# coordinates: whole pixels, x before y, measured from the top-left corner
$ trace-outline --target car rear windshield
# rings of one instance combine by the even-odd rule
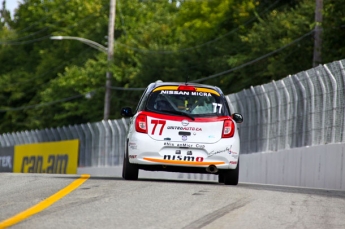
[[[217,91],[207,88],[201,88],[197,87],[195,91],[189,91],[177,90],[178,87],[168,87],[159,87],[153,90],[149,96],[146,105],[147,110],[161,113],[180,114],[185,113],[194,117],[213,116],[222,116],[229,115],[228,109],[224,100]]]

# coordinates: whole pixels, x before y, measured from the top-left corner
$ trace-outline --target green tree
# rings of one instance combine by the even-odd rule
[[[230,66],[233,68],[249,63],[247,67],[244,67],[230,74],[234,80],[230,81],[224,81],[224,84],[235,91],[255,85],[262,84],[275,80],[280,79],[286,76],[312,67],[312,59],[313,41],[312,36],[314,13],[314,4],[312,0],[306,0],[301,2],[295,7],[283,7],[273,10],[267,15],[254,24],[251,29],[240,35],[241,42],[240,46],[244,47],[243,51],[227,59]]]
[[[0,131],[4,132],[38,128],[43,128],[98,121],[103,117],[105,75],[108,69],[114,74],[110,118],[120,118],[119,109],[124,106],[135,107],[143,90],[121,90],[117,88],[145,88],[148,84],[157,80],[172,81],[198,80],[203,79],[202,83],[220,86],[226,94],[235,92],[251,86],[266,83],[312,67],[314,15],[315,0],[223,0],[201,1],[197,0],[147,1],[138,0],[128,1],[117,0],[114,57],[114,61],[108,64],[106,55],[78,41],[72,40],[53,41],[48,37],[55,35],[83,37],[105,45],[108,27],[109,0],[24,0],[13,18],[8,17],[5,5],[1,11],[0,32]],[[323,42],[323,61],[328,62],[344,58],[345,45],[341,35],[344,27],[345,0],[329,0],[324,3]],[[205,78],[214,75],[218,77]]]
[[[325,2],[323,12],[323,21],[322,25],[323,29],[323,34],[322,38],[323,42],[322,49],[322,59],[323,63],[327,63],[336,60],[345,59],[345,40],[342,38],[345,37],[345,0],[329,0]]]
[[[101,23],[105,29],[107,22],[105,14],[107,7],[103,1],[97,0],[88,1],[81,5],[79,0],[60,0],[52,1],[26,0],[19,6],[10,29],[15,32],[15,35],[2,37],[1,45],[0,62],[5,63],[6,68],[1,68],[1,72],[0,79],[1,83],[0,92],[4,97],[1,104],[2,115],[0,127],[1,131],[9,131],[36,128],[53,125],[52,116],[47,115],[51,113],[56,114],[63,111],[53,106],[35,106],[45,101],[41,96],[41,92],[45,90],[49,86],[51,81],[57,77],[59,72],[63,72],[65,66],[72,64],[79,66],[83,65],[87,59],[98,54],[96,50],[92,51],[82,52],[87,48],[82,44],[77,42],[67,41],[54,42],[48,38],[53,34],[80,36],[82,37],[91,34],[91,39],[103,38],[107,31],[103,31]],[[50,112],[43,112],[44,116],[39,117],[36,121],[31,121],[35,118],[29,116],[42,112],[45,109]],[[71,93],[66,92],[65,94],[60,94],[60,99],[65,98],[64,96]],[[99,23],[91,23],[96,17]],[[22,107],[28,107],[28,109],[17,109]],[[40,112],[36,109],[41,109]]]
[[[138,1],[124,2],[123,3],[118,1],[117,8],[116,28],[115,32],[116,38],[114,60],[109,66],[106,62],[106,56],[103,54],[98,54],[96,59],[90,59],[82,66],[71,66],[65,69],[65,72],[57,76],[40,95],[41,100],[46,102],[58,100],[59,96],[70,97],[74,95],[83,95],[92,91],[93,95],[90,99],[86,99],[81,96],[79,100],[74,100],[55,105],[55,110],[52,106],[48,107],[42,107],[39,112],[35,111],[31,114],[31,119],[39,125],[55,124],[82,123],[89,121],[98,121],[102,119],[103,115],[104,93],[105,73],[108,68],[114,74],[113,83],[114,87],[146,87],[151,81],[154,76],[149,73],[145,72],[147,52],[156,52],[157,46],[159,48],[171,42],[169,26],[165,23],[169,23],[169,18],[166,16],[167,10],[172,10],[164,6],[172,6],[166,2],[142,2]],[[114,89],[112,92],[111,113],[110,118],[120,118],[120,107],[129,105],[134,107],[141,95],[142,91],[127,91]],[[50,119],[42,120],[41,114],[49,114]],[[159,68],[157,63],[153,68]]]

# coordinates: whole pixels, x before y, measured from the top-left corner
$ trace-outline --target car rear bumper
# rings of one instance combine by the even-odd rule
[[[214,166],[218,169],[236,169],[239,155],[239,142],[238,138],[230,138],[222,139],[215,143],[209,144],[190,142],[157,141],[153,142],[149,136],[144,134],[136,134],[136,136],[129,138],[133,140],[128,142],[128,152],[129,162],[135,164],[142,165],[143,169],[146,166],[150,170],[147,166],[153,166],[152,169],[157,168],[163,168],[163,170],[169,167],[186,167],[179,170],[191,170],[185,168],[190,168],[197,171],[199,167],[203,170],[210,166]],[[137,139],[134,142],[133,139]]]

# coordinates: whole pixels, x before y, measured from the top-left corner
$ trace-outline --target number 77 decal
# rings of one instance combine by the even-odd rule
[[[218,113],[221,113],[222,105],[223,104],[213,103],[212,102],[213,108],[213,113],[217,113],[217,107],[219,107]]]
[[[150,134],[154,135],[157,125],[160,124],[162,125],[160,129],[159,135],[162,135],[163,129],[166,123],[166,121],[164,120],[151,120],[151,124],[154,124],[154,126],[152,130],[152,133]]]

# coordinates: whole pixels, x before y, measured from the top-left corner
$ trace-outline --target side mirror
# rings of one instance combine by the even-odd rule
[[[242,123],[243,121],[243,116],[241,114],[237,113],[233,113],[232,115],[232,119],[237,123]]]
[[[129,107],[125,107],[121,109],[121,115],[124,117],[132,117],[133,115],[132,109]]]

